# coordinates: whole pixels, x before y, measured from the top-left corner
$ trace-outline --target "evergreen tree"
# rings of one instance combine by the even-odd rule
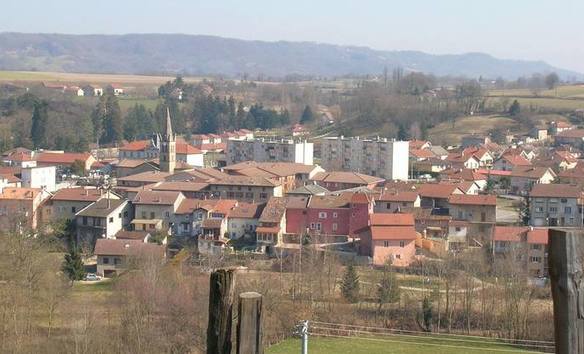
[[[346,269],[343,278],[341,286],[341,291],[343,296],[348,302],[353,303],[358,302],[359,298],[359,292],[360,288],[359,277],[353,264],[349,264]]]
[[[41,101],[34,104],[32,119],[32,124],[30,136],[33,143],[34,149],[43,148],[47,148],[46,132],[48,121],[48,105],[46,101]]]
[[[398,128],[398,131],[397,136],[398,140],[404,141],[409,140],[409,135],[406,127],[402,124],[400,124]]]
[[[314,121],[314,115],[309,105],[306,105],[305,109],[304,110],[300,119],[300,123],[303,124],[308,123]]]
[[[247,112],[245,111],[245,107],[243,103],[244,102],[239,102],[237,109],[236,116],[235,115],[234,129],[241,129],[244,125],[244,121],[246,118]]]
[[[144,105],[140,104],[136,104],[134,107],[129,110],[124,120],[124,138],[131,141],[139,138],[151,135],[156,129],[154,125],[152,114],[146,109]]]
[[[79,280],[83,279],[84,274],[85,272],[84,267],[79,250],[75,247],[71,247],[69,253],[65,254],[64,261],[62,267],[63,272],[66,274],[71,281]]]
[[[528,197],[524,197],[520,213],[521,215],[521,219],[524,225],[529,225],[530,221],[530,198]]]
[[[514,100],[510,107],[508,111],[509,115],[514,116],[516,116],[520,114],[521,109],[518,100]]]
[[[432,330],[433,310],[433,306],[431,301],[427,296],[423,298],[422,307],[422,321],[423,319],[422,326],[421,326],[425,332],[431,332]]]
[[[95,110],[92,115],[92,119],[94,128],[94,135],[97,141],[108,144],[121,141],[123,137],[123,125],[121,113],[118,100],[114,94],[110,92],[101,96]]]

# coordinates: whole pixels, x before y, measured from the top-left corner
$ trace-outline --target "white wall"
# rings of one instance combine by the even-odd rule
[[[33,188],[45,188],[49,192],[54,192],[56,189],[56,166],[48,166],[44,167],[38,167],[22,168],[22,187]]]
[[[392,143],[392,154],[391,158],[392,168],[392,176],[386,176],[386,178],[390,177],[390,179],[395,180],[408,180],[409,168],[409,141],[396,141]]]

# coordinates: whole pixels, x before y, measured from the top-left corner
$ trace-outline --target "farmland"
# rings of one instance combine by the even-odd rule
[[[54,83],[79,83],[83,82],[104,84],[109,83],[114,83],[128,85],[159,85],[175,78],[168,76],[131,75],[125,74],[100,74],[78,73],[43,72],[21,71],[0,71],[0,82],[13,81],[23,81],[27,82],[34,81],[42,81]],[[190,83],[194,83],[202,81],[204,77],[185,77],[184,80]]]

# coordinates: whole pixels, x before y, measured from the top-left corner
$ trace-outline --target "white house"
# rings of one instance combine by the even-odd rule
[[[22,168],[21,172],[21,176],[22,186],[28,188],[39,188],[44,189],[49,192],[54,192],[56,189],[56,166],[45,166],[43,167],[28,167]]]

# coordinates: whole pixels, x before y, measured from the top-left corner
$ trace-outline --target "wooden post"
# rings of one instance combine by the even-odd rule
[[[263,354],[261,317],[262,313],[262,295],[255,292],[246,292],[239,295],[238,315],[237,336],[237,354]]]
[[[584,231],[580,229],[552,229],[549,235],[549,261],[554,313],[554,323],[556,354],[584,354],[584,280],[583,276],[584,252]]]
[[[232,344],[231,339],[232,317],[232,309],[234,297],[235,279],[235,270],[220,269],[210,274],[209,314],[208,318],[207,339],[207,354],[231,354]]]

